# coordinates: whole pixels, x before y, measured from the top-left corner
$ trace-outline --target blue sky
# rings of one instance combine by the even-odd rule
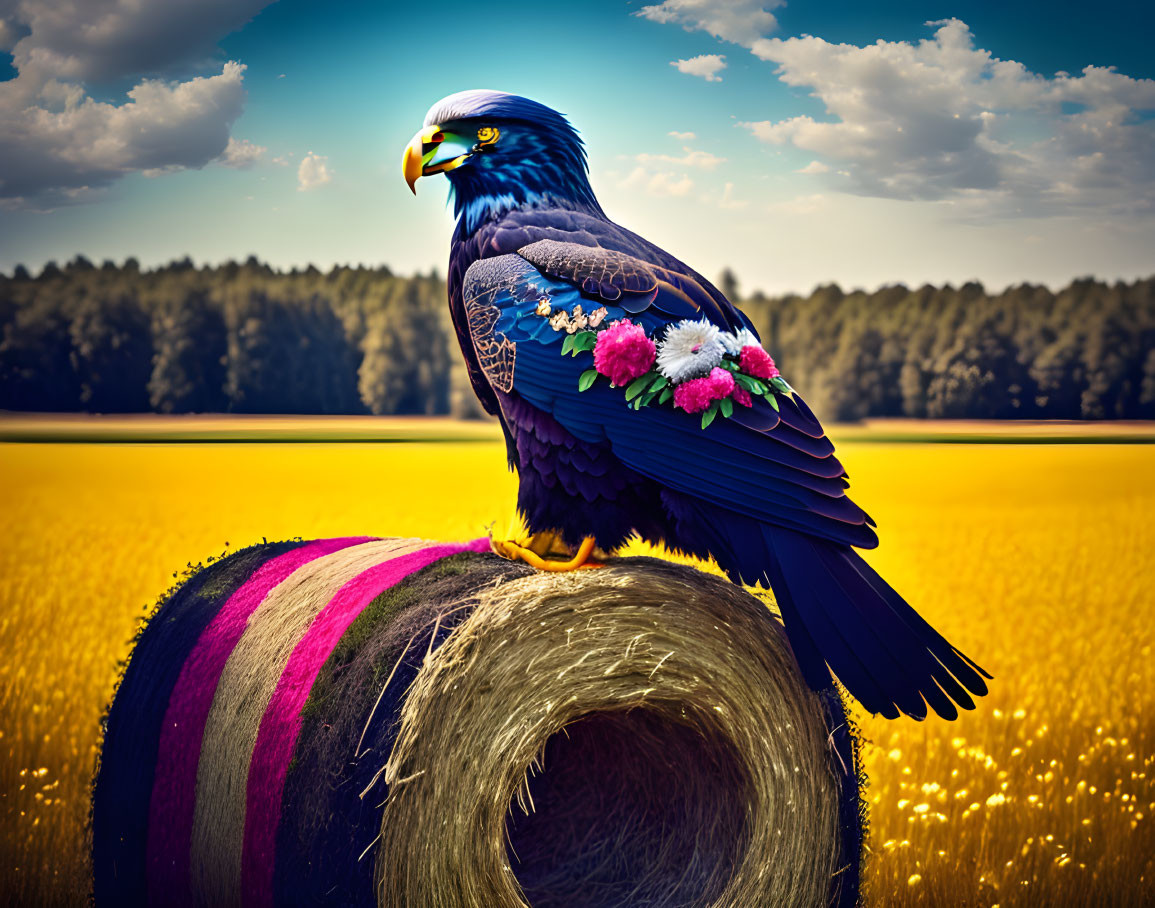
[[[979,279],[995,288],[1025,279],[1059,285],[1078,275],[1131,279],[1155,271],[1155,66],[1147,46],[1155,18],[1150,4],[878,3],[734,0],[406,5],[250,0],[19,0],[0,4],[0,46],[7,49],[0,99],[0,269],[85,256],[157,264],[189,253],[199,263],[256,255],[280,267],[383,262],[401,273],[445,266],[451,225],[441,178],[422,179],[414,200],[400,178],[400,153],[434,101],[461,88],[497,88],[531,96],[567,113],[588,142],[594,187],[611,217],[658,242],[709,276],[730,264],[748,288],[801,292],[830,279],[851,287]]]

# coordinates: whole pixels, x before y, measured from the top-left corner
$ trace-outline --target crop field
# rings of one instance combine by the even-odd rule
[[[871,817],[865,878],[869,905],[1155,905],[1155,448],[1148,444],[886,444],[848,433],[839,446],[856,498],[878,521],[883,545],[868,558],[932,623],[995,676],[990,695],[956,722],[875,719],[859,714]],[[99,722],[140,619],[185,567],[264,538],[373,534],[468,539],[510,522],[515,491],[500,442],[484,437],[433,443],[399,439],[398,443],[0,443],[0,903],[84,904],[89,885],[86,832],[88,787],[99,745]]]

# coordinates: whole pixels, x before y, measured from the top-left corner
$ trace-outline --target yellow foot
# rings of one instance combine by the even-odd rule
[[[599,562],[590,560],[595,548],[595,537],[585,537],[574,555],[566,560],[542,557],[557,550],[559,539],[556,533],[538,533],[525,540],[517,541],[492,539],[491,544],[495,553],[510,560],[521,560],[539,570],[562,572],[585,568],[594,568],[604,566]]]

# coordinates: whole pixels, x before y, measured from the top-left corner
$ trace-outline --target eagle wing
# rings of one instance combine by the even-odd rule
[[[631,407],[622,389],[599,382],[580,392],[580,375],[591,366],[591,353],[561,354],[567,327],[592,312],[602,321],[629,317],[655,338],[681,317],[702,318],[733,328],[747,323],[738,311],[697,282],[627,254],[562,242],[481,260],[470,266],[464,280],[466,309],[486,378],[494,389],[519,396],[584,442],[605,444],[624,465],[661,486],[671,521],[695,540],[693,548],[708,550],[735,581],[772,586],[802,673],[815,690],[829,684],[828,666],[870,712],[925,717],[928,706],[947,719],[974,705],[970,694],[986,693],[985,673],[925,621],[852,548],[878,545],[873,522],[846,494],[846,475],[817,419],[798,395],[776,395],[777,409],[760,397],[703,427],[700,418],[671,407]]]
[[[564,357],[560,351],[565,333],[552,321],[561,311],[571,316],[579,305],[585,315],[603,309],[605,322],[628,317],[657,337],[675,320],[703,317],[727,327],[746,324],[744,317],[733,319],[695,284],[627,255],[569,243],[537,242],[516,253],[479,260],[470,267],[464,281],[464,301],[474,347],[492,388],[517,395],[554,418],[573,435],[589,443],[607,443],[617,458],[636,472],[680,493],[703,499],[753,519],[851,545],[870,548],[878,543],[868,516],[846,496],[845,472],[817,421],[800,397],[779,397],[779,410],[757,397],[752,408],[736,407],[732,419],[718,419],[702,430],[700,418],[673,408],[648,407],[635,410],[626,402],[623,391],[601,382],[581,393],[577,388],[581,373],[592,366],[592,353]],[[766,579],[758,576],[743,576],[748,583]]]

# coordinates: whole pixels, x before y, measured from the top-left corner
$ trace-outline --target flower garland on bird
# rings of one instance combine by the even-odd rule
[[[600,377],[608,379],[613,387],[624,387],[626,402],[636,410],[644,406],[669,404],[690,414],[700,414],[703,430],[719,415],[732,417],[735,404],[751,408],[755,397],[764,397],[775,410],[779,410],[776,394],[791,395],[794,389],[782,378],[772,357],[765,351],[755,335],[747,329],[727,333],[706,320],[687,319],[667,326],[661,337],[650,337],[642,326],[623,318],[603,326],[596,312],[588,316],[576,313],[583,324],[564,339],[561,354],[576,356],[592,351],[594,365],[579,376],[578,391],[588,391]],[[555,326],[555,330],[569,330],[567,326]]]

